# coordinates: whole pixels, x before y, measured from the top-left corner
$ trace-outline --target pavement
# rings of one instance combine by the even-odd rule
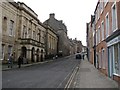
[[[81,61],[78,72],[77,73],[74,79],[73,86],[72,88],[119,88],[120,90],[120,88],[117,82],[106,76],[93,66],[93,64],[91,64],[86,58],[85,60],[81,60]]]
[[[46,63],[54,61],[52,60],[46,60],[42,62],[38,62],[27,64],[21,64],[21,68],[28,67],[34,65]],[[12,69],[10,66],[8,69],[8,64],[6,64],[2,65],[2,71],[4,71],[14,69],[18,68],[17,62],[16,64],[15,62],[12,66]]]

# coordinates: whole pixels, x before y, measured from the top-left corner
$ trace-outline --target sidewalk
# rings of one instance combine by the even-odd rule
[[[34,65],[46,63],[54,61],[52,60],[47,60],[43,62],[38,62],[27,64],[21,64],[21,68],[26,67],[28,67]],[[10,66],[9,69],[7,64],[3,65],[2,66],[2,71],[10,70],[13,69],[18,68],[18,66],[16,62],[14,65],[13,63],[12,69]]]
[[[97,71],[99,70],[95,68],[91,63],[86,60],[88,59],[84,60],[81,60],[80,67],[80,69],[79,69],[77,74],[76,75],[75,79],[73,80],[75,80],[73,86],[73,88],[118,88],[118,83],[117,82],[113,80],[108,77],[107,77],[99,71]]]

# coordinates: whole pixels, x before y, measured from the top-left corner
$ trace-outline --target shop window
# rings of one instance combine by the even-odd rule
[[[119,47],[118,49],[118,44],[114,45],[114,73],[117,74],[119,73],[119,64],[118,59],[119,61],[118,51]]]

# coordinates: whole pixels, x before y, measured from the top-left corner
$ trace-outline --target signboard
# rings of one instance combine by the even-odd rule
[[[107,45],[108,47],[117,43],[120,42],[120,34],[119,36],[113,39],[107,43]]]

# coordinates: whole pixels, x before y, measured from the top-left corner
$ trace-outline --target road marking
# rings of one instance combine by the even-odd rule
[[[69,87],[70,89],[70,85],[71,85],[73,80],[79,69],[78,65],[73,71],[73,72],[66,85],[65,86],[64,90],[68,90]]]
[[[72,73],[73,73],[74,70],[77,65],[76,65],[72,68],[72,72],[70,72],[64,79],[58,86],[57,88],[61,88],[60,87],[63,83],[71,74]]]

